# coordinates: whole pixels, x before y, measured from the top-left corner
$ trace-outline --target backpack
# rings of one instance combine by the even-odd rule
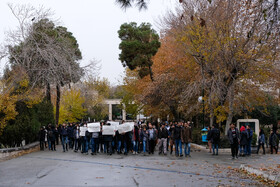
[[[53,131],[48,131],[48,135],[51,140],[53,137]]]
[[[213,129],[211,135],[212,133],[212,138],[214,142],[218,142],[220,139],[220,133],[218,129]]]

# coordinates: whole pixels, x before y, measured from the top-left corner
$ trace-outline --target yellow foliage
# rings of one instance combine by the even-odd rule
[[[81,120],[85,115],[87,110],[83,107],[84,101],[85,103],[85,99],[82,95],[81,97],[81,92],[78,90],[72,89],[70,90],[65,90],[62,96],[61,103],[59,111],[60,113],[59,124],[61,124],[65,122],[77,122]]]
[[[217,106],[214,110],[214,114],[216,117],[216,121],[217,123],[225,121],[227,118],[227,114],[228,112],[225,106]]]
[[[13,72],[9,78],[9,79],[5,81],[3,79],[1,82],[0,95],[0,115],[1,113],[0,122],[0,136],[3,131],[6,125],[9,120],[15,119],[18,113],[16,111],[16,102],[20,101],[24,101],[30,109],[33,105],[37,104],[42,101],[42,96],[43,92],[39,89],[31,89],[29,85],[29,81],[26,75],[24,74]]]

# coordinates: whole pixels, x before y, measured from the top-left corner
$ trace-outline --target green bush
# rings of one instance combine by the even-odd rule
[[[220,146],[219,144],[220,148],[230,148],[230,143],[228,137],[225,135],[221,135],[220,140]]]
[[[201,129],[199,128],[193,128],[192,133],[192,142],[196,144],[200,144],[198,145],[202,144]]]
[[[257,140],[257,135],[254,131],[253,134],[251,145],[254,146],[256,146]]]
[[[0,138],[0,145],[7,147],[21,146],[22,141],[25,140],[25,144],[31,143],[38,140],[38,133],[41,126],[51,123],[53,124],[54,122],[53,108],[51,104],[44,99],[42,102],[30,108],[22,101],[18,101],[16,104],[16,110],[18,114],[14,120],[10,120],[7,125],[4,129],[2,136]]]

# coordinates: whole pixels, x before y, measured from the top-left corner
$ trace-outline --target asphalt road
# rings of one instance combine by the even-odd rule
[[[147,156],[139,155],[131,155],[125,156],[116,154],[111,156],[100,154],[94,156],[90,155],[85,155],[71,151],[63,153],[59,145],[57,152],[47,151],[40,151],[25,155],[11,160],[0,162],[0,186],[213,186],[263,186],[263,185],[244,176],[236,171],[240,164],[246,164],[250,158],[241,158],[237,160],[231,160],[230,154],[222,154],[215,156],[205,152],[191,152],[192,158],[178,158],[173,155],[163,156],[156,154]]]

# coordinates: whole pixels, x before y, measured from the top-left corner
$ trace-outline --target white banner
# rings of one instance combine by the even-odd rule
[[[134,122],[128,122],[130,123],[125,123],[118,126],[118,131],[120,134],[128,132],[133,130],[134,128]]]
[[[88,132],[100,132],[100,123],[98,122],[96,123],[89,123],[88,126]]]
[[[115,135],[115,128],[116,127],[112,126],[103,125],[102,130],[102,135]]]
[[[86,130],[87,132],[87,127],[80,127],[80,136],[85,136]]]
[[[111,123],[109,124],[115,128],[116,131],[118,129],[119,123],[120,122],[111,121],[107,121],[107,123]]]

